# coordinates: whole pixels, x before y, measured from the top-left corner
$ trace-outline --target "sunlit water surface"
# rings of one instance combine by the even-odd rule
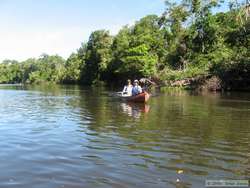
[[[250,93],[233,93],[196,95],[181,91],[161,93],[151,99],[147,105],[138,105],[124,103],[112,97],[111,92],[105,89],[55,86],[26,88],[19,86],[0,86],[0,187],[37,188],[57,188],[62,187],[69,188],[92,187],[149,187],[205,187],[205,179],[250,179]]]

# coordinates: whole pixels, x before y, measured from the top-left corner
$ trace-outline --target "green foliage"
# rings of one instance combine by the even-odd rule
[[[46,54],[43,54],[36,62],[35,66],[34,71],[30,73],[28,80],[29,83],[51,82],[55,83],[59,83],[62,79],[65,73],[65,60],[59,56],[55,55],[56,56],[50,56]]]
[[[111,37],[108,31],[103,30],[99,30],[94,32],[90,35],[90,36],[89,40],[87,44],[85,59],[85,66],[83,70],[83,78],[82,76],[83,83],[90,84],[103,78],[105,74],[107,67],[111,60],[111,47],[113,39],[112,35]]]
[[[80,80],[81,76],[82,62],[78,54],[73,53],[73,54],[69,55],[71,56],[67,59],[65,66],[66,70],[63,81],[65,83],[78,83]]]
[[[0,80],[1,83],[19,83],[23,82],[28,83],[34,83],[47,82],[60,83],[65,73],[65,61],[59,56],[51,56],[44,54],[38,59],[29,59],[23,62],[17,63],[18,62],[9,61],[5,61],[1,64],[0,65],[0,71],[1,75]]]
[[[139,21],[132,27],[126,27],[122,28],[115,38],[112,46],[113,58],[108,68],[109,73],[113,76],[108,79],[118,78],[122,78],[127,77],[134,78],[144,76],[144,77],[156,75],[157,70],[158,66],[164,62],[165,58],[166,51],[165,44],[165,40],[166,30],[161,28],[160,27],[159,22],[160,18],[155,15],[150,15],[143,18]]]
[[[10,60],[6,60],[1,63],[0,66],[0,83],[17,83],[21,82],[22,78],[22,73],[23,75],[20,64],[16,61]]]
[[[121,73],[131,74],[132,77],[132,75],[143,76],[147,76],[154,75],[156,72],[156,70],[157,56],[149,53],[149,47],[145,44],[143,44],[129,49],[128,49],[125,54],[123,58],[121,59],[123,63],[121,67],[117,70]]]
[[[170,80],[174,81],[179,80],[190,78],[193,78],[199,76],[205,76],[209,74],[209,70],[204,66],[200,66],[202,65],[198,66],[195,66],[187,68],[189,69],[181,70],[177,70],[169,69],[167,68],[160,72],[159,75],[160,76],[162,80]]]

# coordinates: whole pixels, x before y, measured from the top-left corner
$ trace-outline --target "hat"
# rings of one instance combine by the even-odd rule
[[[134,80],[134,83],[138,83],[139,82],[136,78],[136,80]]]

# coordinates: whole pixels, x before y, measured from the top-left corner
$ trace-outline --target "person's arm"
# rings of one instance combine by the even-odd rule
[[[142,89],[141,86],[138,86],[138,92],[141,93],[142,93]]]
[[[133,87],[131,92],[132,94],[133,97],[136,93],[135,92],[135,88]]]
[[[124,86],[122,93],[126,93],[127,91],[127,86]]]

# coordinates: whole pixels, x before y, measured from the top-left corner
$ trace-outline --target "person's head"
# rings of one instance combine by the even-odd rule
[[[145,86],[146,82],[146,79],[145,78],[141,78],[139,81],[140,85]]]
[[[129,85],[131,85],[131,80],[129,78],[127,81],[128,86]]]
[[[138,81],[142,84],[145,84],[146,83],[146,79],[144,78],[142,78]]]
[[[135,86],[139,84],[138,80],[134,80],[133,84],[135,85]]]

